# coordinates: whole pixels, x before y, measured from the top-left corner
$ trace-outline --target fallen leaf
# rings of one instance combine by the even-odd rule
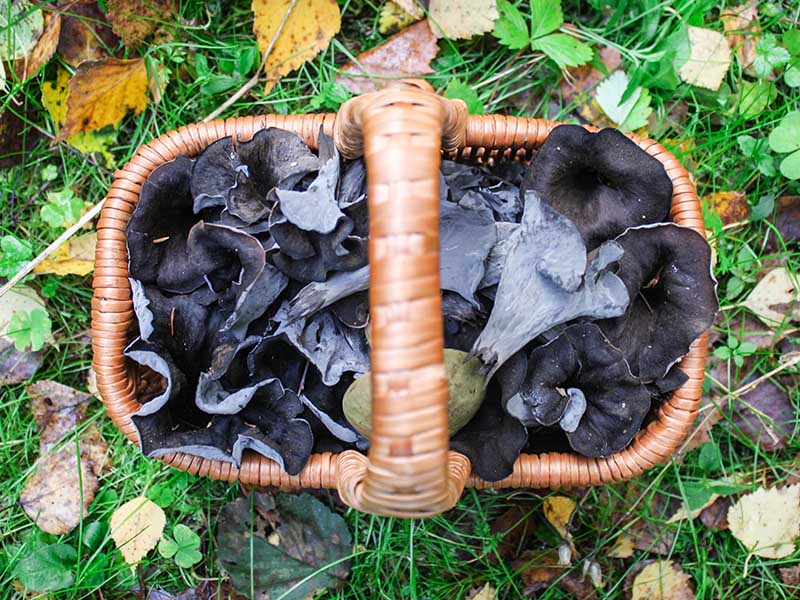
[[[15,65],[15,71],[17,76],[20,80],[24,81],[31,77],[35,74],[48,62],[55,52],[59,39],[61,28],[61,14],[50,12],[43,12],[44,20],[43,31],[30,53],[23,57],[18,59]]]
[[[267,78],[265,94],[269,92],[281,77],[293,71],[325,49],[341,27],[341,16],[336,0],[299,0],[287,18],[283,29],[275,42],[264,68]],[[258,41],[259,50],[263,54],[272,43],[281,21],[291,5],[291,0],[252,0],[252,8],[254,15],[253,29]]]
[[[28,56],[33,50],[44,29],[44,18],[41,10],[27,0],[13,0],[6,2],[0,13],[0,61],[14,61]]]
[[[56,249],[52,255],[34,268],[34,273],[41,274],[50,273],[60,275],[74,274],[79,275],[86,275],[92,272],[94,268],[95,249],[97,240],[96,231],[69,240]]]
[[[598,85],[595,92],[595,100],[607,117],[622,130],[631,131],[645,126],[652,109],[650,105],[650,94],[646,88],[637,87],[626,101],[622,102],[622,98],[629,84],[629,77],[622,71],[616,71]]]
[[[26,124],[15,106],[13,111],[8,107],[0,113],[0,169],[5,169],[21,164],[27,151],[31,150],[40,136],[36,130]],[[20,107],[25,115],[30,118],[34,117],[33,107],[26,103],[24,107]],[[2,61],[0,61],[0,71],[2,71]],[[2,84],[0,80],[0,90],[2,90]]]
[[[745,221],[750,215],[750,210],[745,193],[740,191],[720,191],[705,196],[702,200],[705,205],[719,214],[723,225],[728,225],[734,223]]]
[[[613,547],[609,551],[607,555],[612,558],[618,558],[620,559],[629,558],[634,555],[635,549],[633,538],[623,531],[616,539]]]
[[[631,589],[631,600],[693,600],[695,595],[691,587],[691,578],[682,570],[680,566],[671,561],[655,561],[648,564],[635,576]]]
[[[67,101],[69,92],[68,83],[70,77],[68,72],[59,65],[57,69],[55,81],[45,81],[42,85],[42,103],[49,113],[57,130],[65,123],[67,108]],[[116,136],[114,132],[85,131],[71,136],[65,140],[67,144],[85,154],[99,153],[104,159],[105,164],[109,167],[113,166],[114,158],[109,150],[116,141]]]
[[[71,66],[75,68],[84,61],[96,61],[109,57],[111,52],[118,44],[119,40],[112,30],[106,15],[95,0],[73,0],[60,3],[58,8],[62,13],[61,33],[57,48],[59,55]]]
[[[757,284],[742,304],[757,316],[761,321],[770,326],[779,326],[787,321],[800,320],[800,304],[798,298],[797,278],[786,267],[779,267],[769,271]]]
[[[709,396],[704,394],[701,400],[701,406],[684,442],[674,455],[675,461],[679,463],[687,453],[711,441],[710,432],[714,425],[722,419],[722,415],[718,407]]]
[[[110,520],[110,529],[111,536],[127,564],[133,567],[157,545],[162,536],[166,522],[166,518],[162,509],[157,505],[142,495],[126,502],[114,511]]]
[[[775,331],[765,325],[746,311],[741,311],[728,319],[724,311],[719,314],[717,327],[712,332],[709,338],[709,348],[723,340],[729,335],[734,335],[740,343],[749,342],[759,349],[768,349],[772,347],[787,335],[797,330],[791,328]]]
[[[480,589],[476,588],[467,594],[464,600],[495,600],[496,595],[496,591],[488,582]]]
[[[422,18],[423,14],[423,9],[419,4],[425,0],[394,0],[394,4],[395,3],[410,15],[415,18],[418,19]]]
[[[114,32],[128,48],[136,48],[147,38],[152,35],[162,33],[164,25],[175,19],[172,0],[148,0],[144,2],[140,0],[108,0],[107,4],[108,16]]]
[[[30,351],[19,352],[10,341],[4,338],[0,338],[0,386],[13,385],[31,379],[41,365],[44,355],[44,350],[34,352]]]
[[[677,71],[680,79],[693,85],[715,91],[719,88],[730,65],[730,49],[724,35],[716,31],[698,27],[688,26],[689,55]]]
[[[397,3],[390,0],[381,8],[378,29],[382,35],[387,35],[396,32],[409,26],[419,18],[414,16],[404,9]]]
[[[561,89],[562,97],[565,103],[571,102],[575,99],[588,93],[603,78],[620,67],[622,61],[620,51],[608,46],[604,46],[598,52],[598,56],[605,69],[605,74],[590,63],[579,67],[570,68],[565,71],[565,75],[561,82]]]
[[[793,485],[781,488],[759,488],[754,492],[742,496],[729,510],[727,516],[730,530],[734,537],[742,543],[748,551],[765,558],[782,558],[791,555],[795,549],[794,540],[800,533],[800,486]]]
[[[541,551],[528,551],[513,563],[514,569],[518,570],[524,587],[523,594],[528,597],[543,591],[554,585],[577,599],[587,600],[594,599],[597,595],[588,577],[583,577],[576,569],[565,566],[559,563],[558,551],[552,549]]]
[[[23,312],[28,313],[38,310],[47,312],[44,303],[36,291],[25,285],[17,285],[0,297],[0,338],[11,340],[8,336],[9,326],[15,313]],[[45,337],[45,342],[51,345],[55,343],[52,333],[47,333]]]
[[[109,465],[107,455],[108,448],[94,424],[81,432],[77,449],[75,444],[67,443],[60,449],[54,450],[57,444],[84,420],[90,395],[53,381],[39,381],[27,387],[32,414],[40,432],[39,458],[20,495],[20,504],[27,515],[45,532],[58,535],[66,534],[76,527],[85,516],[98,488],[98,477]]]
[[[758,17],[758,0],[750,0],[749,2],[723,10],[720,16],[728,43],[737,55],[741,70],[747,70],[752,65],[757,55],[756,50],[756,45],[759,39],[760,27]]]
[[[775,225],[785,243],[796,242],[800,237],[800,196],[782,196],[777,203],[777,215],[775,221]]]
[[[779,571],[780,572],[782,581],[787,585],[795,588],[800,587],[800,566],[793,566],[795,567],[780,568]]]
[[[532,509],[532,504],[527,502],[520,502],[514,504],[497,518],[491,522],[490,531],[495,536],[501,536],[497,548],[497,556],[502,560],[507,560],[517,557],[532,537],[535,531],[535,527],[531,521]]]
[[[766,452],[773,452],[786,446],[793,433],[797,417],[795,409],[789,398],[787,391],[783,389],[770,380],[762,381],[757,387],[734,399],[733,406],[731,427],[741,432]]]
[[[577,506],[575,502],[570,498],[563,496],[549,496],[544,500],[543,507],[544,515],[547,520],[556,530],[562,538],[566,540],[571,539],[571,535],[568,530],[570,519]]]
[[[431,22],[431,28],[438,37],[445,37],[451,39],[468,39],[476,35],[480,35],[493,30],[495,23],[499,16],[496,0],[430,0],[428,11],[428,16]]]
[[[702,524],[710,531],[726,531],[729,527],[727,519],[727,514],[734,501],[734,497],[729,496],[717,498],[711,505],[703,509],[699,517]]]
[[[108,58],[97,61],[82,63],[68,82],[67,109],[63,126],[54,141],[64,140],[75,134],[118,124],[129,111],[139,115],[148,104],[148,79],[144,59],[139,58],[128,60]]]
[[[216,532],[217,556],[239,591],[254,591],[256,597],[297,599],[305,598],[320,590],[339,586],[348,577],[350,565],[346,557],[352,552],[352,538],[344,520],[309,494],[279,494],[274,498],[265,494],[258,494],[252,499],[256,511],[251,510],[251,498],[241,498],[224,506]],[[271,534],[267,532],[270,521],[279,522]]]
[[[373,79],[369,77],[405,77],[433,73],[430,63],[438,51],[437,39],[431,31],[427,20],[423,20],[399,32],[382,44],[359,55],[356,59],[344,65],[340,70],[343,74],[338,74],[335,80],[355,94],[367,93],[384,87],[392,81],[385,79]]]

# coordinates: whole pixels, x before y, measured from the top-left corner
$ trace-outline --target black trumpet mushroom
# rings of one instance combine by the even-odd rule
[[[661,162],[648,154],[618,130],[606,128],[594,134],[577,125],[560,125],[553,130],[534,156],[525,178],[523,189],[535,192],[578,227],[589,251],[606,241],[614,238],[629,227],[659,222],[667,218],[671,206],[672,184]]]

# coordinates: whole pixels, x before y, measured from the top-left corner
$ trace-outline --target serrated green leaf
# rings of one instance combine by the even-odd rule
[[[500,16],[495,22],[495,26],[493,35],[498,39],[499,43],[513,50],[521,49],[527,46],[530,41],[530,35],[527,23],[524,16],[516,7],[506,0],[498,0],[497,5]]]
[[[592,60],[593,52],[589,46],[571,36],[565,34],[557,33],[548,35],[534,40],[531,44],[531,48],[542,52],[554,61],[562,70],[568,67],[574,67],[582,65]]]
[[[80,217],[84,204],[82,200],[76,196],[71,189],[67,188],[58,192],[49,192],[46,194],[47,202],[41,209],[40,213],[43,220],[53,228],[65,228],[74,224]]]
[[[560,0],[530,0],[531,16],[531,31],[530,38],[532,42],[558,29],[563,24],[564,19]]]
[[[753,157],[757,144],[757,140],[753,137],[749,135],[741,135],[737,137],[737,142],[743,154],[747,157]]]
[[[617,71],[598,85],[596,96],[596,100],[605,113],[620,129],[629,130],[637,129],[646,125],[647,119],[652,111],[649,91],[644,88],[637,88],[625,102],[620,101],[629,83],[627,75],[621,71]]]
[[[466,84],[459,80],[451,80],[444,92],[444,97],[452,99],[461,99],[466,103],[469,114],[484,114],[484,106],[474,88]]]
[[[9,278],[16,274],[33,256],[32,245],[26,240],[21,240],[10,234],[0,238],[0,276]]]
[[[800,149],[800,111],[792,111],[784,117],[779,125],[770,134],[768,138],[770,147],[773,151],[781,153],[787,153]]]
[[[45,592],[54,591],[66,588],[72,585],[75,578],[73,570],[77,561],[77,551],[67,544],[54,544],[40,548],[24,557],[17,563],[14,574],[28,590],[34,590],[38,592]]]

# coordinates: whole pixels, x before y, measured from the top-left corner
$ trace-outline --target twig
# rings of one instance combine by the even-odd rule
[[[777,367],[754,380],[742,386],[731,393],[734,397],[742,395],[754,389],[764,381],[785,370],[799,363],[800,363],[800,354],[798,354]]]
[[[73,225],[66,230],[53,242],[33,259],[29,262],[4,285],[0,289],[0,298],[4,295],[26,276],[33,271],[34,268],[40,264],[73,235],[89,222],[97,216],[105,203],[105,198],[89,210]]]
[[[207,122],[217,117],[243,96],[258,83],[261,72],[264,68],[268,59],[271,54],[278,39],[288,19],[298,0],[292,0],[271,41],[264,54],[260,65],[255,75],[240,88],[221,105],[202,120],[202,122]]]

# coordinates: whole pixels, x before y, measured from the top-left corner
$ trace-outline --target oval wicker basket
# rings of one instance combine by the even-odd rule
[[[314,149],[320,128],[332,135],[345,157],[364,155],[367,164],[370,223],[370,308],[372,316],[373,432],[368,456],[355,452],[313,454],[301,474],[289,476],[274,462],[255,453],[246,454],[241,466],[179,453],[161,458],[175,468],[221,480],[285,488],[336,488],[345,503],[365,512],[406,517],[429,517],[452,508],[466,486],[548,488],[593,485],[632,477],[666,460],[684,439],[697,414],[703,380],[707,335],[698,339],[680,365],[689,378],[625,450],[604,459],[589,458],[570,453],[524,454],[516,461],[513,473],[501,482],[488,483],[470,475],[470,463],[463,455],[448,451],[447,418],[447,386],[443,368],[443,342],[438,266],[438,174],[442,153],[464,160],[528,159],[558,123],[543,120],[493,115],[468,117],[463,103],[437,97],[426,83],[406,81],[401,86],[354,98],[343,105],[338,114],[278,115],[233,118],[189,125],[168,133],[139,148],[129,163],[116,173],[97,226],[98,237],[92,306],[93,362],[102,399],[115,425],[135,444],[137,438],[130,419],[141,405],[137,400],[138,367],[124,357],[123,350],[135,335],[125,231],[143,182],[155,168],[179,155],[195,156],[213,141],[230,135],[246,141],[262,128],[279,127],[296,133]],[[672,220],[705,235],[702,214],[695,188],[678,160],[658,143],[629,135],[645,151],[662,162],[673,183]]]

